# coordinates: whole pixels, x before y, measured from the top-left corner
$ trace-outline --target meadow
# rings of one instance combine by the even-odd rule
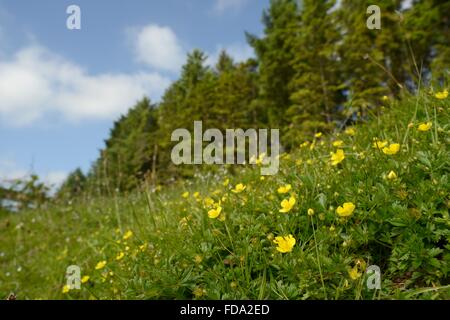
[[[449,160],[450,100],[445,92],[428,90],[396,100],[384,96],[382,106],[363,123],[338,130],[329,135],[318,133],[310,141],[299,141],[294,151],[280,155],[280,172],[273,176],[260,176],[260,168],[252,166],[224,167],[218,172],[201,171],[192,179],[165,186],[144,187],[128,194],[113,193],[103,197],[84,196],[64,203],[51,203],[37,210],[4,214],[0,218],[0,297],[5,298],[13,292],[18,299],[450,299],[450,275]],[[81,267],[81,290],[71,290],[66,284],[66,270],[71,264]],[[372,265],[379,266],[381,273],[381,289],[368,289],[366,268]]]

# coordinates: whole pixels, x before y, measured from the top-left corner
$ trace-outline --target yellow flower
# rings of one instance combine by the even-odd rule
[[[331,164],[334,166],[338,165],[340,163],[345,159],[345,155],[343,150],[342,149],[338,149],[336,152],[336,153],[331,152]]]
[[[83,284],[88,282],[90,278],[88,275],[86,275],[82,277],[81,282],[82,284],[83,282]]]
[[[189,196],[189,192],[184,192],[182,195],[183,198],[188,198]]]
[[[200,193],[199,192],[195,192],[193,195],[193,196],[196,200],[200,195]]]
[[[199,298],[203,296],[206,292],[206,290],[198,287],[193,290],[193,294],[194,294],[196,298]]]
[[[442,100],[447,98],[448,96],[448,90],[444,90],[444,91],[436,93],[435,96],[438,99]]]
[[[188,217],[182,217],[184,218],[180,219],[179,223],[182,227],[186,227],[188,223],[189,219]]]
[[[295,246],[296,242],[295,238],[290,234],[290,235],[284,237],[280,236],[274,237],[276,238],[272,241],[277,245],[277,251],[281,252],[282,253],[287,253],[292,251],[294,246]]]
[[[350,136],[354,136],[356,133],[355,129],[353,128],[349,128],[345,130],[345,134],[349,135]]]
[[[143,253],[147,247],[147,244],[145,243],[141,245],[140,244],[139,248]]]
[[[123,259],[123,258],[125,254],[122,252],[121,252],[116,256],[116,260],[119,261],[122,259]]]
[[[105,267],[107,262],[104,260],[99,262],[98,262],[96,266],[95,265],[95,270],[99,270],[104,268]]]
[[[259,165],[263,164],[264,159],[266,155],[265,153],[261,153],[256,161],[256,164]]]
[[[302,148],[308,147],[307,146],[311,143],[309,141],[306,141],[299,146]]]
[[[124,240],[126,240],[132,237],[133,236],[133,232],[130,230],[129,230],[124,234],[123,239]]]
[[[336,147],[340,147],[345,143],[341,140],[337,140],[333,142],[333,146]]]
[[[229,185],[230,181],[228,178],[224,180],[223,185],[224,187],[225,185],[225,187]]]
[[[200,264],[203,260],[202,256],[198,255],[197,254],[194,258],[195,263]]]
[[[244,184],[240,183],[239,185],[238,183],[232,191],[234,193],[238,193],[243,192],[246,188],[246,186]]]
[[[322,135],[322,132],[319,132],[315,134],[315,137],[318,138],[322,137],[323,133]]]
[[[428,123],[423,123],[418,126],[418,130],[424,132],[429,131],[432,127],[433,126],[432,122],[426,122]]]
[[[339,206],[336,210],[336,213],[341,217],[346,217],[351,216],[355,208],[355,206],[353,203],[349,202],[345,203],[344,202],[343,206]]]
[[[388,147],[384,147],[382,152],[388,155],[394,155],[398,153],[400,149],[400,144],[396,143],[394,144],[390,144],[390,146]]]
[[[289,184],[287,184],[287,185],[279,187],[277,191],[279,192],[277,193],[283,194],[287,193],[291,190],[292,186]]]
[[[278,211],[282,213],[287,213],[292,210],[292,209],[296,202],[296,200],[294,196],[292,196],[288,199],[284,199],[281,203],[281,207],[283,207]]]
[[[313,216],[315,212],[314,211],[311,207],[310,210],[309,208],[307,212],[308,216]]]
[[[204,205],[207,207],[212,207],[210,206],[214,205],[214,200],[212,198],[208,197],[207,196],[204,200]]]
[[[385,95],[385,96],[382,97],[383,102],[384,101],[388,101],[389,99],[389,97]]]
[[[382,140],[375,139],[375,142],[373,143],[373,147],[377,149],[381,149],[380,150],[386,147],[388,143],[387,141],[380,141]]]
[[[71,290],[69,285],[65,284],[67,285],[64,285],[62,289],[62,293],[65,294],[69,292]]]
[[[214,219],[216,219],[220,214],[222,210],[222,207],[218,206],[216,209],[212,209],[208,211],[208,214],[209,218]]]
[[[387,177],[389,180],[393,180],[397,179],[397,175],[394,171],[390,171],[387,176]]]
[[[348,271],[349,275],[352,280],[356,280],[362,276],[362,273],[360,273],[359,274],[358,269],[356,265],[355,267],[351,269]]]

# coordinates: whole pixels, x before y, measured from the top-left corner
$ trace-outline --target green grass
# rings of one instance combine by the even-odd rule
[[[416,96],[388,103],[379,116],[373,116],[367,124],[355,126],[355,136],[341,133],[316,139],[314,148],[303,146],[288,155],[283,155],[279,174],[261,180],[259,169],[251,166],[240,168],[233,177],[224,170],[219,174],[203,174],[193,180],[154,191],[147,189],[132,194],[74,200],[72,204],[49,205],[44,209],[13,214],[3,214],[0,219],[0,298],[14,292],[18,299],[323,299],[449,299],[450,224],[449,213],[449,115],[450,99],[438,100],[432,94]],[[87,275],[91,278],[78,290],[62,293],[68,265],[80,265],[82,276]],[[381,290],[368,290],[364,266],[377,265],[382,270]],[[373,147],[373,138],[401,144],[400,152],[389,156]],[[294,235],[296,243],[292,251],[284,254],[277,251],[273,237]],[[330,165],[330,152],[338,149],[331,144],[337,139],[342,140],[345,159],[336,166]],[[221,202],[223,220],[209,218],[205,197]],[[335,209],[346,202],[353,202],[357,207],[349,218],[339,218]],[[280,201],[293,195],[297,201],[289,213],[280,213]],[[434,123],[430,131],[422,132],[417,129],[419,124],[428,121]],[[285,184],[292,184],[291,194],[279,194],[276,189]],[[229,190],[238,183],[246,184],[246,190],[235,194]],[[95,270],[97,263],[104,260],[108,263],[103,269]],[[386,178],[390,171],[396,172],[397,179]],[[126,240],[122,238],[129,229],[134,234]],[[122,251],[125,255],[120,261],[115,259]],[[354,268],[354,280],[348,272]],[[310,208],[314,210],[313,216],[307,213]],[[222,184],[228,178],[231,185]],[[181,197],[187,190],[189,197]]]

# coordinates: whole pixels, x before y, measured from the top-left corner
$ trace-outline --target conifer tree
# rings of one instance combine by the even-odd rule
[[[381,30],[368,28],[366,24],[368,16],[366,10],[373,3],[365,0],[343,0],[339,12],[340,30],[343,40],[339,48],[339,53],[342,60],[343,70],[343,75],[346,80],[349,101],[347,110],[348,116],[357,111],[360,116],[364,116],[369,108],[373,108],[381,103],[381,97],[388,94],[397,94],[401,88],[399,84],[404,78],[401,60],[404,58],[404,49],[403,42],[400,36],[400,29],[398,23],[400,18],[395,11],[400,9],[401,1],[382,0],[377,3],[381,10]]]
[[[333,122],[337,117],[338,106],[343,100],[341,92],[340,65],[336,52],[339,35],[336,25],[336,15],[329,10],[335,5],[335,1],[321,0],[304,0],[302,3],[298,35],[295,39],[295,57],[292,63],[296,74],[288,85],[291,92],[290,98],[291,104],[286,113],[286,118],[289,119],[290,125],[284,131],[285,142],[289,144],[295,144],[302,136],[321,131],[326,131],[333,128]]]
[[[56,194],[56,198],[72,198],[81,195],[85,191],[86,183],[87,178],[79,167],[69,174],[63,183],[58,190]]]
[[[105,147],[96,163],[93,167],[89,176],[102,182],[101,190],[111,192],[114,190],[126,191],[137,187],[152,170],[154,147],[158,142],[156,134],[158,130],[157,113],[155,106],[151,104],[149,99],[145,98],[140,101],[116,122],[110,132],[110,136],[105,142]]]
[[[450,40],[450,20],[447,13],[450,12],[450,2],[442,0],[424,0],[422,1],[414,1],[413,6],[404,13],[404,29],[409,51],[410,63],[414,65],[414,73],[422,72],[422,80],[428,80],[431,78],[437,82],[441,82],[450,76],[450,50],[449,46]]]
[[[294,44],[299,31],[299,21],[298,17],[299,9],[296,0],[271,0],[269,9],[263,13],[264,35],[261,39],[253,35],[247,34],[248,41],[255,50],[258,59],[259,67],[259,95],[258,99],[255,103],[260,104],[266,111],[268,115],[268,123],[271,128],[279,128],[287,124],[284,118],[285,111],[290,105],[290,99],[291,93],[287,85],[291,82],[295,74],[294,68],[292,64],[296,55]]]

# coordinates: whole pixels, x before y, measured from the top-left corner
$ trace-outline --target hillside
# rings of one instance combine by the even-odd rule
[[[18,299],[284,299],[450,299],[449,158],[450,98],[438,99],[435,92],[426,91],[417,96],[404,97],[399,101],[385,100],[377,115],[371,114],[366,124],[356,125],[330,135],[317,134],[313,141],[297,141],[297,147],[289,154],[282,154],[279,175],[262,177],[258,168],[248,166],[239,168],[232,176],[225,168],[216,174],[205,174],[176,185],[102,197],[85,197],[66,204],[50,204],[45,208],[0,216],[0,298],[15,292]],[[66,268],[71,265],[81,266],[82,290],[67,290],[65,276]],[[381,271],[381,290],[368,290],[366,268],[371,265],[377,265]]]

